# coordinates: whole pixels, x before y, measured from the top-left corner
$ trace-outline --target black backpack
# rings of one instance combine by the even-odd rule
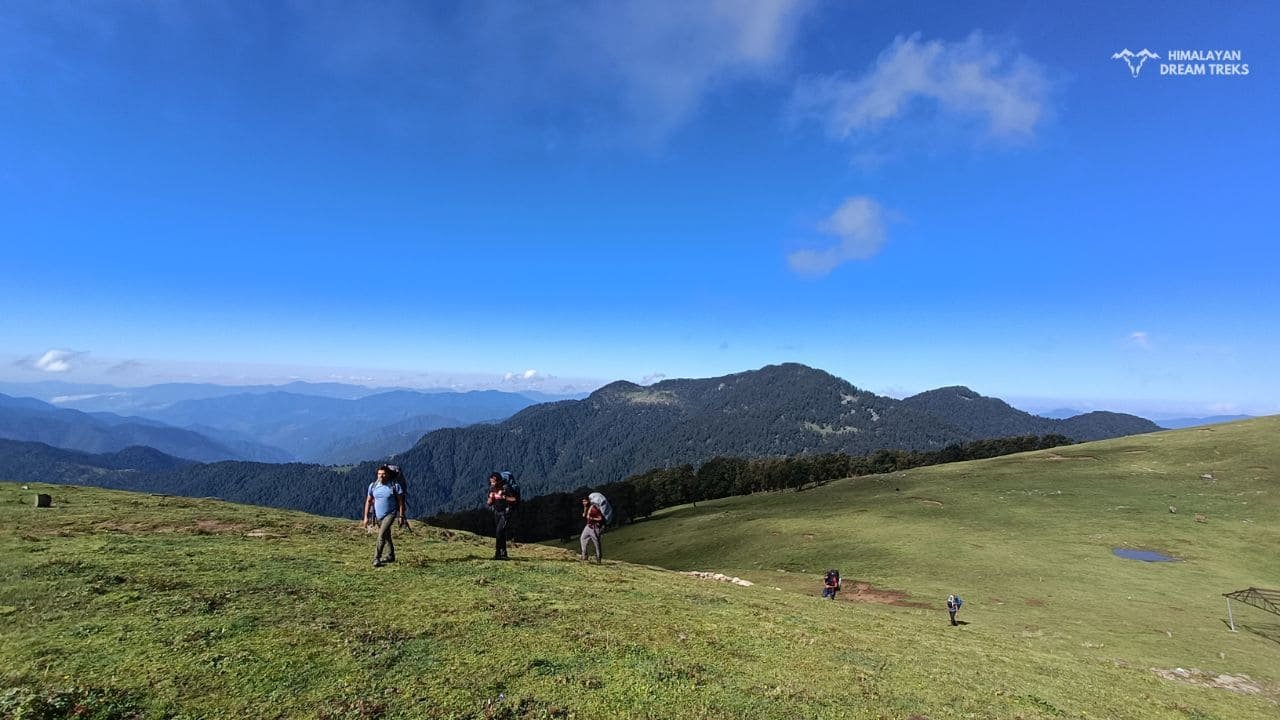
[[[832,569],[827,571],[825,578],[825,583],[838,588],[840,587],[840,575],[838,570]]]
[[[388,465],[391,477],[387,479],[391,482],[399,483],[403,494],[406,499],[409,497],[407,477],[400,466],[396,465]]]

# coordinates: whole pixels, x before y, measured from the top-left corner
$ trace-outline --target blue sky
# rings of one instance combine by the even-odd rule
[[[1108,407],[1157,414],[1280,413],[1280,347],[1275,208],[1280,10],[1270,3],[984,3],[981,8],[787,0],[726,2],[17,2],[0,6],[0,379],[115,382],[345,380],[424,386],[586,389],[607,380],[710,376],[792,360],[820,367],[873,391],[900,395],[957,383],[1030,406]],[[1248,76],[1169,76],[1151,59],[1136,78],[1114,52],[1239,49]]]

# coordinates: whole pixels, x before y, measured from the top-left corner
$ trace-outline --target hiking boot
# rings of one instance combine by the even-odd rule
[[[379,560],[374,560],[372,564],[372,567],[377,568],[383,567],[385,563],[383,561]]]
[[[383,563],[384,564],[396,563],[396,557],[392,556],[386,559]]]

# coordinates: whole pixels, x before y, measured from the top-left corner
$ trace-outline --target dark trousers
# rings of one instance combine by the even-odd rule
[[[387,552],[388,559],[395,559],[395,551],[392,539],[392,528],[397,516],[393,513],[389,513],[380,520],[378,540],[375,553],[375,561],[380,561],[383,555],[384,545]]]
[[[509,517],[509,513],[504,511],[495,512],[496,527],[495,532],[495,557],[507,557],[507,536]]]
[[[954,626],[958,624],[956,620],[956,610],[949,610],[950,624]]]

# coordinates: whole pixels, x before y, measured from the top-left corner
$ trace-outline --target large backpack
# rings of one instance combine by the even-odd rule
[[[400,484],[401,490],[407,501],[408,493],[408,486],[407,477],[400,466],[396,465],[387,465],[390,471],[392,476],[389,480]]]
[[[834,587],[839,588],[840,586],[840,575],[838,570],[832,569],[827,571],[824,580],[825,583]]]
[[[605,519],[606,524],[612,524],[613,520],[613,511],[609,502],[605,496],[599,492],[593,492],[588,495],[589,501],[594,505],[599,508]]]
[[[504,485],[509,494],[515,497],[517,504],[521,499],[520,488],[515,479],[514,474],[508,470],[499,473],[504,482]]]

